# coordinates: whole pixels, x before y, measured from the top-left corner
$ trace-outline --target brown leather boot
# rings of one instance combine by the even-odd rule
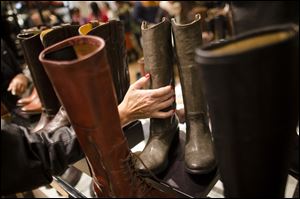
[[[18,100],[17,102],[17,106],[22,106],[26,105],[30,103],[36,98],[38,97],[38,92],[37,94],[36,88],[33,88],[33,89],[30,95],[26,97],[24,97]]]
[[[194,174],[208,173],[216,167],[216,163],[212,138],[208,123],[207,114],[207,106],[201,86],[201,80],[199,76],[199,68],[194,60],[196,47],[202,46],[202,37],[200,15],[196,15],[194,21],[188,24],[177,24],[174,18],[172,20],[172,26],[175,43],[179,71],[182,91],[185,111],[186,125],[185,161],[185,167],[187,172]]]
[[[142,25],[142,37],[144,57],[144,61],[149,70],[151,77],[151,87],[154,89],[169,85],[174,86],[173,61],[171,41],[171,23],[165,18],[163,18],[162,22],[154,25],[149,25],[144,21]],[[165,119],[150,119],[150,136],[144,149],[139,156],[148,169],[150,169],[155,175],[165,170],[168,164],[168,154],[175,137],[178,137],[178,118],[174,115]],[[136,168],[145,175],[148,175],[147,170],[141,162],[137,161]],[[165,112],[175,108],[175,101],[173,106],[166,108]]]
[[[246,197],[263,197],[280,198],[284,197],[285,190],[288,174],[290,150],[299,119],[299,26],[293,25],[280,25],[272,27],[267,27],[249,32],[223,42],[201,47],[196,52],[196,59],[200,69],[199,73],[203,82],[204,93],[208,102],[217,157],[220,170],[220,176],[224,186],[225,197],[241,198]]]
[[[40,54],[40,59],[44,66],[67,112],[72,125],[76,133],[81,146],[86,155],[91,166],[93,178],[102,196],[111,197],[172,197],[164,192],[154,188],[146,182],[144,178],[140,177],[134,167],[134,159],[127,144],[127,142],[121,129],[117,106],[117,101],[115,97],[112,78],[106,56],[105,43],[103,39],[93,36],[76,36],[49,47]],[[73,57],[65,57],[64,59],[58,54],[67,52],[73,53]],[[102,91],[101,94],[96,91]]]
[[[45,126],[55,115],[58,112],[60,105],[58,98],[57,98],[50,81],[42,65],[38,59],[39,54],[43,50],[43,46],[40,40],[40,34],[41,30],[31,31],[26,31],[23,33],[19,33],[18,38],[20,39],[23,52],[31,74],[33,81],[38,93],[40,100],[42,104],[43,110],[40,121],[38,123],[30,132],[35,132],[39,130]]]
[[[34,113],[32,112],[41,113],[42,111],[42,105],[40,100],[39,97],[34,98],[31,102],[31,103],[28,104],[23,106],[21,109],[23,111],[29,113]]]

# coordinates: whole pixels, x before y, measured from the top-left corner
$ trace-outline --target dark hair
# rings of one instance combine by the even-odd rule
[[[97,3],[95,2],[91,2],[90,5],[90,7],[94,16],[98,18],[98,17],[101,13],[100,9],[99,8]]]
[[[110,9],[110,4],[107,2],[103,2],[104,5],[109,9]]]

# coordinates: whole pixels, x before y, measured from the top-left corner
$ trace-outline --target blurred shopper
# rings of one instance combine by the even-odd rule
[[[71,11],[71,13],[72,23],[80,25],[86,24],[88,21],[88,19],[82,16],[81,13],[80,9],[76,7],[74,7]]]
[[[120,1],[116,1],[117,10],[117,14],[119,18],[120,22],[121,20],[124,25],[125,37],[127,55],[128,55],[129,62],[136,61],[139,57],[139,48],[136,44],[135,46],[134,37],[134,36],[132,32],[132,28],[134,24],[132,24],[133,22],[130,12],[130,7],[127,3]]]
[[[6,45],[5,41],[1,39],[1,100],[7,108],[10,111],[15,108],[16,108],[16,105],[17,101],[27,88],[29,81],[29,79],[23,74],[22,69],[18,63],[17,64],[16,58],[9,47]]]
[[[107,22],[108,20],[107,14],[106,16],[104,13],[102,13],[97,3],[95,2],[91,2],[90,5],[91,12],[88,18],[88,21],[97,20],[103,22]]]
[[[108,20],[118,19],[117,15],[111,8],[110,4],[107,2],[103,2],[101,5],[101,12],[108,17]]]
[[[158,16],[160,7],[159,6],[159,2],[157,1],[136,1],[134,7],[133,16],[136,21],[140,24],[144,21],[146,21],[149,23],[156,23],[160,21],[160,16]]]
[[[145,21],[151,24],[152,23],[153,24],[157,23],[161,21],[162,15],[161,9],[159,6],[159,1],[136,1],[134,5],[133,13],[132,14],[133,18],[140,28],[143,21]],[[135,35],[138,41],[140,46],[142,47],[140,39],[141,39],[141,36],[140,29],[139,27],[139,32],[136,32]]]

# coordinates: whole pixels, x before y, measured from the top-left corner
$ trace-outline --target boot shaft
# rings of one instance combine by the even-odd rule
[[[292,135],[295,131],[298,119],[299,97],[299,64],[298,27],[287,25],[282,25],[254,31],[219,44],[214,44],[198,49],[196,59],[201,69],[200,73],[204,81],[204,91],[208,101],[213,133],[220,167],[221,177],[224,183],[225,195],[230,197],[253,196],[268,196],[283,197],[287,177],[288,149]]]
[[[46,30],[41,33],[41,40],[44,47],[46,48],[52,45],[71,37],[79,35],[78,28],[79,30],[79,25],[71,25],[65,24],[67,25],[56,26]]]
[[[206,104],[201,87],[201,78],[199,78],[199,68],[196,64],[195,59],[195,52],[196,48],[202,46],[202,36],[200,15],[199,14],[195,16],[195,20],[188,24],[177,24],[174,18],[172,20],[172,28],[174,37],[176,53],[176,57],[178,62],[178,66],[183,97],[186,118],[192,117],[193,118],[198,115],[203,115],[199,117],[206,118]],[[187,124],[189,127],[189,120],[187,120]]]
[[[118,103],[119,104],[121,103],[130,85],[129,74],[127,59],[125,41],[125,36],[124,28],[122,22],[116,20],[112,20],[106,23],[102,23],[97,21],[93,21],[87,24],[80,27],[78,32],[82,35],[92,35],[100,37],[104,39],[106,44],[107,59],[110,67],[115,89],[117,97]]]
[[[43,66],[39,60],[39,56],[40,52],[44,49],[42,44],[40,40],[40,31],[36,31],[23,34],[21,32],[18,36],[19,40],[20,39],[25,58],[29,68],[31,74],[40,99],[43,107],[47,115],[54,116],[58,111],[61,106],[50,81],[47,75]]]
[[[151,76],[151,88],[154,89],[163,87],[171,84],[174,88],[175,81],[174,83],[173,58],[171,35],[171,25],[169,21],[164,17],[161,22],[157,24],[153,25],[147,24],[147,22],[143,22],[141,29],[142,29],[142,37],[144,57],[144,62]],[[158,136],[162,136],[162,133],[172,129],[172,130],[176,130],[178,122],[176,116],[172,116],[165,119],[150,119],[150,132],[152,135],[157,134]],[[175,101],[173,105],[163,110],[164,111],[168,111],[176,107]]]

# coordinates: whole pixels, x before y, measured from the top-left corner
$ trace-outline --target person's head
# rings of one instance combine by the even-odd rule
[[[98,17],[100,14],[100,10],[97,3],[95,2],[91,2],[90,5],[90,7],[94,16]]]
[[[104,10],[110,10],[111,9],[109,3],[107,2],[103,2],[102,6]]]
[[[72,10],[72,16],[77,17],[81,16],[80,15],[80,9],[76,7],[75,6]]]

